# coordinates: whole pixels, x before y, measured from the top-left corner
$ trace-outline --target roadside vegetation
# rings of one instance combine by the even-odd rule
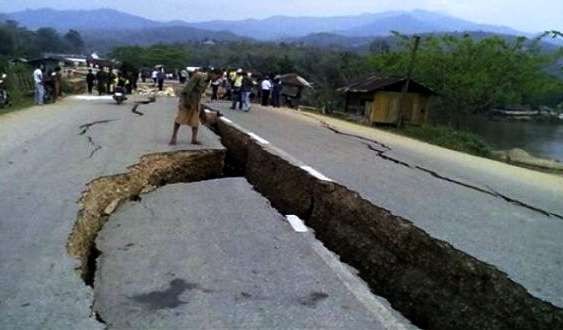
[[[462,128],[464,120],[467,116],[487,113],[495,107],[515,105],[528,105],[532,107],[545,106],[555,107],[563,102],[563,80],[556,75],[563,73],[560,67],[557,72],[549,72],[546,68],[563,57],[563,50],[543,52],[540,47],[541,38],[531,41],[522,37],[511,41],[498,37],[492,37],[476,40],[468,36],[456,37],[446,35],[439,37],[429,36],[422,38],[417,55],[412,77],[433,89],[440,97],[432,109],[432,122],[444,124],[457,129]],[[410,48],[412,44],[409,36],[395,35],[402,43],[402,51],[384,52],[368,56],[369,66],[375,71],[390,75],[404,75],[410,62]]]
[[[8,77],[6,82],[12,105],[11,107],[4,108],[0,108],[0,114],[23,109],[32,105],[33,85],[31,80],[33,68],[18,61],[19,58],[32,59],[39,58],[43,52],[79,53],[83,51],[84,43],[80,35],[77,31],[71,30],[64,34],[61,34],[55,30],[50,28],[42,28],[35,31],[32,31],[20,26],[14,21],[8,21],[0,24],[0,74],[6,73]]]
[[[492,158],[492,148],[477,135],[463,130],[458,130],[445,126],[407,126],[401,129],[391,128],[386,129],[391,132],[409,137],[442,147],[486,158]]]
[[[393,126],[379,126],[376,128],[396,134],[408,137],[453,150],[481,157],[495,159],[492,147],[477,135],[465,130],[461,130],[442,125],[434,125],[412,126],[407,125],[399,129]],[[334,112],[330,113],[324,113],[324,115],[361,125],[367,125],[360,123],[354,118],[340,112]],[[318,109],[306,107],[302,111],[322,114]]]

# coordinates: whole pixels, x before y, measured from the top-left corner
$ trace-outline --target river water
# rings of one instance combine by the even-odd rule
[[[563,121],[558,124],[532,121],[494,121],[484,117],[475,117],[465,123],[468,130],[480,136],[490,145],[496,150],[506,150],[514,148],[519,148],[525,150],[534,156],[562,161],[563,163]]]

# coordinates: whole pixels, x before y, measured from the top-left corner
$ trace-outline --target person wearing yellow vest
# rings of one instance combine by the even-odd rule
[[[244,77],[242,69],[239,69],[236,74],[236,76],[233,82],[232,91],[232,103],[231,110],[235,110],[238,102],[239,103],[240,103],[242,107],[241,90],[242,86]]]

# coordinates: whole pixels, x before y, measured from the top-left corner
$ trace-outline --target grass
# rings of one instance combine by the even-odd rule
[[[12,105],[8,107],[2,108],[0,108],[0,116],[5,114],[22,110],[29,108],[34,105],[34,101],[32,97],[27,97],[25,98],[18,99],[16,100],[12,100]]]
[[[409,137],[442,147],[470,154],[482,157],[491,158],[492,156],[492,148],[477,135],[469,132],[455,130],[451,128],[443,126],[408,126],[400,129],[394,128],[385,129],[391,132]]]
[[[469,132],[456,130],[445,126],[435,126],[427,125],[425,126],[407,126],[400,129],[393,127],[377,127],[380,129],[396,134],[408,137],[442,147],[461,152],[477,156],[494,159],[492,152],[492,148],[477,135]],[[345,113],[337,112],[323,115],[370,127],[369,125],[360,123],[357,119]],[[306,109],[303,111],[320,114],[320,112],[312,109]]]

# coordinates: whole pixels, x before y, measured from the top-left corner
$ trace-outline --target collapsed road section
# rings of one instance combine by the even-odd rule
[[[139,194],[149,192],[169,183],[200,181],[220,177],[223,170],[227,175],[245,176],[249,183],[282,214],[295,214],[305,220],[306,224],[315,230],[316,237],[345,262],[359,270],[361,276],[375,293],[387,299],[395,309],[399,311],[417,326],[433,329],[553,329],[563,327],[563,310],[535,297],[494,267],[484,263],[456,249],[447,243],[433,238],[410,222],[364,199],[357,193],[333,181],[274,147],[267,141],[246,131],[224,117],[217,118],[216,114],[210,113],[210,124],[221,137],[227,152],[220,151],[180,152],[146,156],[126,174],[91,181],[81,201],[83,206],[68,245],[69,252],[81,259],[83,279],[91,283],[95,275],[96,248],[94,242],[103,225],[124,200],[139,200]],[[189,282],[170,282],[170,287],[164,291],[176,292],[178,288],[203,290],[201,286],[185,285]]]
[[[138,164],[129,167],[127,173],[95,179],[86,185],[86,189],[80,200],[81,208],[67,245],[67,249],[71,255],[79,258],[81,275],[87,284],[92,284],[94,273],[96,253],[94,242],[97,235],[109,217],[124,201],[137,199],[140,194],[152,191],[158,187],[171,183],[199,181],[222,176],[223,171],[224,150],[194,150],[151,154],[143,156]]]
[[[197,328],[222,329],[309,329],[313,328],[366,329],[411,329],[411,325],[385,303],[373,296],[365,284],[349,271],[308,232],[296,232],[263,196],[259,195],[245,179],[239,177],[169,185],[142,197],[138,202],[130,202],[119,209],[99,234],[96,245],[100,252],[94,290],[95,300],[94,309],[110,329],[193,329]]]
[[[217,121],[216,129],[228,151],[227,159],[238,164],[251,184],[283,214],[298,214],[315,230],[317,237],[346,262],[358,269],[362,278],[369,283],[373,291],[389,300],[393,306],[420,327],[438,329],[550,329],[563,327],[563,310],[535,297],[501,271],[462,252],[445,242],[435,239],[409,221],[371,203],[346,187],[310,172],[300,163],[269,144],[258,141],[229,120],[221,119]]]

